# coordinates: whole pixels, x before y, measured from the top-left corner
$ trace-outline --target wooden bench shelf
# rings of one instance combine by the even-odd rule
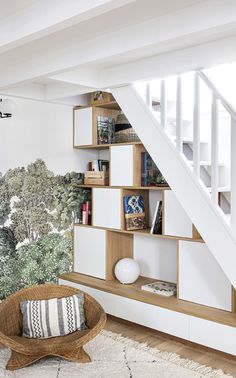
[[[236,327],[236,314],[221,310],[189,302],[183,300],[179,300],[174,296],[170,297],[166,297],[154,294],[141,290],[141,285],[153,282],[154,280],[149,278],[141,277],[133,284],[127,285],[120,284],[117,280],[111,280],[107,281],[89,276],[73,272],[62,274],[59,278],[68,281],[87,286],[113,294],[161,307],[171,310],[183,313],[230,326]]]
[[[142,145],[142,142],[137,141],[135,142],[125,142],[121,143],[103,144],[99,144],[83,145],[79,145],[73,147],[76,149],[106,149],[112,146],[117,146],[134,145]]]
[[[107,185],[109,186],[99,185],[88,185],[83,184],[83,185],[78,184],[74,184],[75,187],[84,188],[103,188],[120,189],[125,189],[142,190],[170,190],[170,187],[168,186],[145,186],[147,187],[141,186],[113,186]]]

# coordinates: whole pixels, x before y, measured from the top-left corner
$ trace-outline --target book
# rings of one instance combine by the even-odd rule
[[[145,229],[146,227],[146,221],[144,204],[144,200],[142,196],[138,195],[139,196],[125,196],[124,199],[124,204],[125,220],[126,230],[132,230]]]
[[[158,200],[156,205],[154,214],[151,227],[150,232],[152,235],[153,233],[153,232],[155,224],[157,214],[159,205],[160,200],[159,202]]]
[[[164,177],[152,159],[150,155],[146,152],[142,152],[141,155],[141,185],[144,186],[166,186],[168,185]]]
[[[98,116],[97,121],[97,128],[98,144],[111,144],[115,142],[115,119],[110,117]]]
[[[93,162],[89,162],[88,165],[88,171],[94,171],[96,172],[107,171],[108,173],[109,169],[109,161],[107,160],[99,159],[95,159],[91,161]]]
[[[158,201],[158,206],[155,219],[154,222],[153,231],[152,229],[152,234],[162,234],[162,201]]]
[[[169,297],[172,296],[176,295],[177,290],[176,288],[176,284],[158,280],[158,281],[144,285],[141,286],[141,289],[147,291],[160,295]]]

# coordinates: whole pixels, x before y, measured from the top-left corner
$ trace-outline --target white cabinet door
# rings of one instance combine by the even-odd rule
[[[121,189],[99,188],[94,188],[93,191],[92,207],[93,211],[92,218],[92,222],[94,226],[110,228],[121,229]]]
[[[98,278],[105,279],[106,277],[106,231],[104,230],[95,229],[90,227],[78,226],[75,225],[74,230],[74,271],[83,274],[93,276]]]
[[[206,320],[190,316],[190,341],[198,343],[206,346],[212,348],[234,355],[236,355],[236,328]]]
[[[91,145],[93,142],[92,129],[93,131],[93,111],[92,107],[88,107],[90,108],[79,109],[75,110],[74,115],[74,146],[87,145]]]
[[[131,144],[126,146],[112,146],[110,149],[110,185],[115,186],[133,186],[134,184],[133,176],[134,152],[134,148]]]
[[[179,241],[179,298],[185,300],[225,310],[231,311],[231,298],[232,292],[231,285],[205,243],[185,241]]]
[[[59,283],[68,285],[74,287],[76,287],[88,293],[96,299],[103,307],[108,314],[139,324],[185,339],[189,339],[189,317],[187,315],[145,303],[127,298],[112,294],[83,285],[72,283],[68,281],[60,280]]]
[[[167,189],[164,193],[164,234],[166,235],[192,238],[192,223],[190,219],[181,205],[177,199],[173,191]]]

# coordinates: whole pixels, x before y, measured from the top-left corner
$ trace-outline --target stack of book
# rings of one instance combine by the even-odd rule
[[[132,230],[145,229],[146,227],[146,221],[144,205],[144,201],[143,197],[138,195],[139,196],[125,196],[124,199],[124,206],[125,218],[126,230]]]
[[[88,163],[88,171],[93,171],[97,172],[102,171],[109,171],[109,161],[107,160],[97,159],[95,159]]]
[[[98,145],[99,144],[111,144],[115,142],[115,119],[110,117],[98,116],[97,121]]]
[[[162,201],[157,201],[157,202],[154,215],[150,232],[152,234],[162,234]]]
[[[142,152],[141,155],[141,186],[168,186],[167,182],[154,162],[151,157],[147,152]]]
[[[172,296],[176,295],[177,290],[176,289],[176,285],[175,283],[171,283],[164,281],[155,281],[155,282],[144,285],[141,286],[141,289],[147,291],[160,295],[169,297]]]
[[[91,201],[87,201],[82,204],[82,224],[89,225],[91,224]]]

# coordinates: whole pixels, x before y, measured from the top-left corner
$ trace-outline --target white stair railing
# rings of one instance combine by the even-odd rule
[[[195,171],[200,170],[200,154],[195,155],[195,162],[194,169],[189,163],[183,153],[178,151],[166,129],[161,122],[162,116],[158,117],[157,113],[149,106],[145,102],[140,94],[133,85],[126,85],[124,86],[112,89],[112,93],[135,130],[140,139],[156,164],[166,178],[180,203],[208,246],[211,252],[229,280],[236,290],[236,234],[233,230],[233,222],[236,223],[235,215],[236,201],[235,195],[236,191],[236,180],[235,176],[236,168],[235,163],[236,127],[232,128],[233,137],[234,143],[231,156],[233,170],[231,173],[232,177],[231,186],[233,201],[233,206],[231,206],[232,220],[232,228],[225,218],[223,212],[217,204],[211,200],[209,190],[205,189],[202,181]],[[194,147],[198,149],[200,144],[199,131],[199,87],[198,89],[200,75],[197,74],[198,78],[195,90],[195,114],[196,126],[194,141]],[[217,146],[218,140],[217,135],[213,136],[215,145],[214,156],[218,153]],[[215,175],[215,187],[218,189],[217,177]],[[235,117],[233,117],[233,125],[235,127]],[[215,96],[219,102],[219,98],[214,91]],[[165,84],[162,82],[162,90]],[[162,92],[162,102],[163,100],[163,90]],[[149,105],[153,102],[149,100]]]
[[[218,90],[203,72],[199,71],[194,73],[193,90],[193,141],[192,145],[193,155],[193,163],[191,168],[196,178],[200,180],[201,167],[200,144],[201,146],[200,135],[200,81],[202,80],[210,90],[212,95],[211,118],[211,138],[210,142],[211,156],[211,182],[210,189],[203,183],[211,196],[212,203],[218,207],[219,197],[219,104],[222,105],[231,118],[231,166],[230,168],[231,172],[230,176],[231,184],[229,189],[231,205],[230,206],[230,223],[232,231],[236,234],[236,112],[232,107],[225,99]],[[177,151],[182,154],[183,152],[183,98],[182,77],[177,75],[176,82],[176,134],[175,138]],[[167,110],[166,87],[166,80],[162,79],[160,83],[160,123],[165,130],[167,123]],[[152,107],[151,83],[147,81],[146,88],[146,102],[149,107]]]

